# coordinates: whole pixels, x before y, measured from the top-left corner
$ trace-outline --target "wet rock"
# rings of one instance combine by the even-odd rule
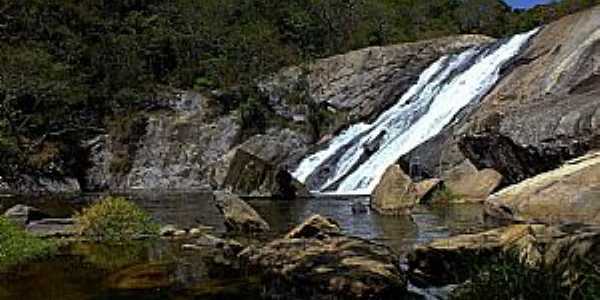
[[[417,247],[408,257],[410,272],[415,282],[427,283],[437,285],[442,285],[462,282],[469,279],[465,276],[474,272],[469,272],[476,264],[498,258],[502,259],[510,255],[515,257],[522,263],[533,268],[549,268],[555,271],[564,272],[566,278],[585,270],[580,269],[583,262],[596,266],[600,266],[600,257],[596,252],[600,244],[600,227],[574,224],[561,226],[533,225],[520,224],[500,228],[477,234],[460,235],[455,237],[435,241],[427,245]]]
[[[285,235],[285,239],[310,238],[322,238],[327,236],[338,235],[342,232],[337,221],[331,218],[327,218],[319,215],[313,215],[302,223],[294,228]]]
[[[485,211],[488,216],[516,221],[537,221],[547,223],[553,223],[576,222],[600,224],[600,170],[600,152],[596,152],[571,161],[556,170],[540,174],[534,177],[512,186],[508,187],[489,197],[486,202]]]
[[[396,215],[409,214],[412,207],[416,204],[418,200],[415,187],[410,177],[403,172],[399,165],[391,165],[386,171],[373,192],[371,206],[374,210],[382,214]]]
[[[3,216],[12,222],[18,225],[23,226],[33,221],[40,220],[49,216],[36,208],[20,204],[10,207],[6,212],[4,212]]]
[[[225,224],[228,230],[231,231],[245,233],[259,233],[269,231],[270,227],[266,221],[249,205],[237,196],[228,192],[215,192],[214,196],[217,207],[223,215],[225,219]]]
[[[331,235],[326,233],[329,227],[338,228],[332,221],[316,216],[305,222],[305,224],[315,223],[325,225],[325,230],[320,232],[313,230],[314,226],[300,226],[300,232],[307,232],[311,234],[295,234],[291,232],[284,238],[273,241],[261,248],[249,247],[239,254],[240,259],[252,270],[258,271],[266,285],[270,293],[286,296],[292,295],[302,299],[396,299],[407,293],[407,287],[406,277],[399,268],[399,258],[387,247],[375,244],[361,239],[349,237],[338,234]]]
[[[483,201],[493,192],[499,187],[503,179],[503,175],[492,169],[488,169],[478,170],[469,160],[465,160],[464,162],[448,171],[444,175],[444,185],[454,194],[467,201]]]
[[[235,149],[233,154],[229,154],[230,160],[227,167],[226,175],[220,188],[228,189],[237,194],[256,197],[274,197],[286,199],[292,199],[299,195],[308,195],[306,188],[286,171],[264,160],[241,149]]]
[[[26,230],[30,233],[36,236],[45,238],[52,237],[72,237],[77,235],[78,233],[74,220],[71,218],[67,218],[65,219],[44,219],[37,221],[30,222],[26,227]]]

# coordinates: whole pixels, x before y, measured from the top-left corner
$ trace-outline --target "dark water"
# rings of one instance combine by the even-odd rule
[[[211,299],[260,299],[261,288],[245,274],[222,274],[208,262],[205,254],[180,250],[182,242],[159,240],[126,246],[107,246],[88,244],[77,244],[62,248],[59,256],[22,266],[8,274],[0,275],[0,299],[40,300],[113,299]],[[350,203],[357,200],[337,198],[290,201],[247,200],[270,223],[277,235],[282,234],[311,215],[317,213],[337,219],[346,233],[383,243],[391,247],[400,254],[405,253],[415,245],[428,242],[434,239],[456,234],[481,230],[487,227],[483,219],[481,206],[472,204],[418,207],[411,216],[388,217],[369,212],[362,214],[353,214]],[[168,194],[140,193],[129,197],[147,210],[162,224],[174,224],[180,227],[189,228],[200,224],[212,226],[218,234],[224,232],[223,220],[210,200],[210,193],[172,193]],[[68,199],[59,197],[36,199],[0,199],[0,204],[5,208],[16,203],[25,203],[35,206],[56,217],[66,217],[99,198],[99,194]],[[150,270],[150,279],[156,282],[166,281],[164,287],[131,291],[115,288],[114,283],[121,273],[134,269]]]

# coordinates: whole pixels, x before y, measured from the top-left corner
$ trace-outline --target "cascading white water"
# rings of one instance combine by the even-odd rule
[[[327,148],[304,159],[293,174],[298,179],[303,182],[326,162],[330,163],[332,169],[324,183],[320,186],[319,191],[327,191],[337,187],[335,194],[369,194],[375,187],[388,166],[392,165],[402,156],[436,135],[448,125],[459,111],[471,103],[479,100],[499,80],[501,67],[518,54],[522,47],[538,30],[534,30],[513,37],[492,51],[480,51],[476,49],[469,49],[460,54],[441,58],[424,71],[416,84],[409,89],[394,106],[385,112],[372,124],[357,123],[333,139]],[[365,146],[377,141],[379,148],[358,166],[365,154]]]

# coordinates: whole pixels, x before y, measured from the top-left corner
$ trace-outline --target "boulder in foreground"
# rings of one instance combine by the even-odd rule
[[[600,227],[596,226],[575,224],[559,226],[535,225],[518,224],[491,230],[483,233],[462,235],[435,241],[427,245],[419,246],[408,256],[410,272],[416,282],[425,282],[436,285],[443,285],[464,282],[474,265],[495,258],[513,256],[521,263],[532,268],[547,270],[564,274],[565,280],[575,279],[582,271],[580,267],[584,264],[596,267],[600,266],[600,253],[596,250],[600,249]]]
[[[488,215],[493,217],[515,221],[537,221],[545,223],[552,223],[575,222],[593,224],[600,224],[600,152],[596,152],[571,161],[559,168],[542,174],[506,188],[491,196],[487,199],[485,210]]]
[[[249,247],[238,255],[252,270],[257,270],[268,284],[269,294],[277,294],[287,296],[291,293],[295,297],[302,299],[397,299],[407,293],[407,282],[404,274],[399,267],[399,259],[389,248],[360,239],[342,235],[336,229],[335,222],[319,216],[314,216],[282,238],[273,241],[261,248]]]

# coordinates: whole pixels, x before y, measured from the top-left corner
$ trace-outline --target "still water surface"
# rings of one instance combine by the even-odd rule
[[[39,300],[167,299],[174,300],[195,299],[202,300],[225,299],[260,299],[261,288],[245,274],[222,274],[207,263],[201,254],[181,250],[182,241],[178,242],[159,240],[151,242],[142,242],[128,246],[108,246],[85,244],[77,244],[66,247],[55,257],[23,266],[9,274],[0,275],[0,299]],[[483,218],[481,205],[470,204],[418,207],[411,216],[395,217],[382,216],[374,213],[352,214],[351,202],[362,200],[337,198],[333,199],[319,198],[293,201],[280,201],[253,199],[247,200],[271,225],[275,236],[282,234],[311,215],[317,213],[338,220],[345,233],[376,241],[388,245],[400,254],[404,254],[415,245],[429,242],[434,239],[462,233],[480,231],[488,227]],[[187,229],[200,224],[212,226],[217,233],[224,233],[223,220],[211,200],[210,194],[202,192],[186,193],[165,194],[149,193],[140,193],[128,196],[147,210],[162,224],[173,224]],[[162,275],[167,274],[169,283],[167,288],[130,291],[116,290],[111,284],[122,270],[142,265],[147,269],[159,269],[154,280],[165,280]],[[25,203],[38,207],[56,217],[67,217],[80,208],[98,199],[98,194],[68,199],[61,198],[25,199],[0,199],[0,204],[5,208],[16,203]]]

